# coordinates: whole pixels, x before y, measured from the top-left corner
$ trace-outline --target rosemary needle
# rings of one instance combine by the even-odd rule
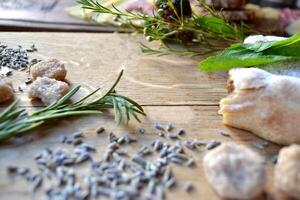
[[[40,126],[49,121],[65,117],[81,115],[97,115],[102,114],[102,109],[113,109],[115,114],[115,120],[118,125],[123,121],[126,123],[130,120],[130,116],[139,121],[138,114],[145,115],[143,108],[139,104],[127,97],[116,93],[115,88],[118,84],[123,74],[123,69],[114,84],[106,94],[101,97],[93,98],[94,96],[100,89],[97,89],[88,95],[77,101],[72,103],[67,103],[79,90],[81,86],[77,86],[59,100],[44,108],[29,115],[26,110],[17,106],[17,101],[14,102],[0,114],[0,141],[2,141],[21,134]]]

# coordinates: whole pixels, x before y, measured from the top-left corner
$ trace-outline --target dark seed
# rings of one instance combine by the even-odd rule
[[[180,136],[185,134],[185,130],[183,129],[179,129],[177,133],[179,136],[180,134]]]
[[[272,156],[271,160],[273,164],[277,164],[278,159],[278,155],[273,155],[275,156]]]
[[[98,134],[100,134],[104,132],[105,130],[105,128],[103,127],[101,127],[97,129],[96,132]]]
[[[209,150],[213,149],[221,144],[221,142],[217,141],[212,141],[206,144],[206,149]]]
[[[190,192],[191,192],[194,188],[191,182],[186,182],[184,185],[184,190],[189,193]]]
[[[164,128],[158,123],[156,123],[155,126],[156,129],[162,131],[164,131]]]
[[[146,132],[147,131],[143,128],[139,128],[139,132],[142,134],[145,134]]]
[[[175,133],[168,133],[168,138],[171,139],[178,139],[178,135]]]
[[[77,139],[78,138],[84,138],[84,136],[82,132],[77,132],[79,133],[74,133],[73,136],[73,138]]]
[[[172,123],[169,123],[167,126],[167,130],[168,132],[173,130],[174,127]]]
[[[223,131],[220,131],[220,134],[225,137],[231,137],[230,134],[227,133]]]
[[[84,142],[80,139],[77,139],[73,141],[73,145],[76,146],[82,144]]]
[[[17,172],[18,171],[18,167],[14,166],[8,166],[7,169],[8,173],[13,174]]]

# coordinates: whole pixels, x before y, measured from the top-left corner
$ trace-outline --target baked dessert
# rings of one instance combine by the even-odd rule
[[[249,148],[242,145],[230,142],[222,144],[218,147],[210,151],[204,158],[203,164],[206,177],[209,183],[217,193],[217,194],[223,198],[236,199],[251,199],[259,195],[263,191],[265,183],[267,179],[266,171],[264,164],[264,159],[260,155]]]

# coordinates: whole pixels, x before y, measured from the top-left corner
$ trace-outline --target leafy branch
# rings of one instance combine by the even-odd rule
[[[132,117],[139,121],[138,115],[145,115],[143,108],[139,104],[127,97],[119,94],[116,92],[115,88],[118,84],[123,74],[123,69],[114,84],[106,94],[101,97],[95,98],[96,93],[101,89],[99,88],[77,101],[72,103],[68,103],[71,98],[79,91],[80,87],[79,85],[73,89],[63,97],[57,101],[46,107],[29,115],[26,110],[17,106],[17,102],[13,103],[0,114],[0,141],[2,141],[21,134],[42,125],[47,122],[61,118],[73,116],[88,115],[97,115],[102,114],[102,109],[113,109],[115,114],[115,120],[118,125],[123,121],[127,123],[130,119]]]
[[[121,10],[112,4],[111,7],[103,6],[99,0],[77,0],[84,10],[85,9],[91,10],[96,13],[110,14],[116,17],[116,21],[120,22],[122,28],[131,28],[138,32],[143,32],[148,41],[159,41],[163,44],[172,43],[178,44],[182,47],[187,47],[187,49],[177,49],[168,45],[163,45],[157,50],[147,47],[144,43],[141,47],[143,52],[152,54],[163,55],[169,54],[192,55],[206,54],[212,51],[218,51],[234,42],[238,42],[242,40],[249,30],[248,28],[241,25],[232,24],[228,21],[219,13],[209,6],[202,0],[198,0],[198,6],[202,8],[204,12],[200,14],[194,12],[187,16],[184,16],[183,0],[180,0],[180,8],[178,9],[171,0],[162,0],[168,8],[164,10],[160,8],[157,11],[153,10],[153,17],[146,14],[133,12],[128,10]],[[191,51],[191,48],[199,47],[199,49]]]

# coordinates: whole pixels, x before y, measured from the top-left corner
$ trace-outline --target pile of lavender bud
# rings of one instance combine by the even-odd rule
[[[121,136],[117,136],[111,132],[109,134],[102,126],[95,131],[95,135],[108,134],[108,144],[104,153],[100,158],[96,155],[97,151],[96,147],[85,143],[86,136],[82,133],[76,133],[68,137],[64,136],[61,141],[67,148],[60,148],[53,149],[47,148],[35,156],[35,161],[38,171],[34,172],[28,168],[12,166],[7,167],[8,173],[13,176],[20,176],[30,183],[34,192],[38,190],[44,191],[46,199],[55,199],[66,200],[70,199],[81,200],[104,198],[117,200],[146,199],[144,200],[159,199],[166,199],[166,191],[178,187],[178,182],[172,169],[171,163],[185,167],[196,167],[193,157],[187,154],[186,149],[194,150],[198,147],[203,146],[209,150],[220,144],[216,141],[206,142],[195,140],[187,140],[181,141],[186,131],[181,129],[175,131],[171,123],[165,128],[157,123],[154,128],[159,131],[158,138],[147,145],[141,146],[138,150],[131,154],[129,154],[125,147],[138,142],[137,138],[125,133]],[[188,179],[185,183],[181,184],[186,192],[191,192],[196,189]],[[76,172],[76,167],[84,163],[89,165],[88,169],[83,173]],[[146,133],[146,129],[139,128],[140,136]]]
[[[37,48],[33,44],[30,48],[26,49],[23,49],[23,47],[19,45],[17,48],[10,48],[6,45],[0,44],[0,76],[8,76],[12,74],[12,70],[20,70],[22,71],[27,69],[30,64],[27,53],[29,52],[33,52],[37,51]]]

